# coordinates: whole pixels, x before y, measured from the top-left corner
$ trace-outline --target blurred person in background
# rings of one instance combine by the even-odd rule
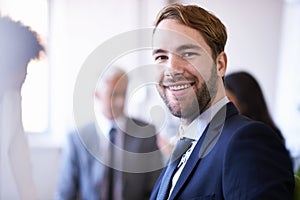
[[[24,25],[19,21],[14,21],[9,16],[0,16],[0,171],[1,175],[0,192],[0,199],[27,200],[34,200],[38,199],[38,193],[36,190],[32,174],[32,169],[30,157],[30,152],[27,139],[24,133],[21,115],[21,89],[26,77],[28,64],[31,60],[40,58],[45,49],[44,48],[38,34],[29,27]]]
[[[275,124],[271,116],[266,103],[263,93],[259,84],[257,80],[249,73],[244,71],[239,71],[241,72],[236,72],[226,75],[224,79],[225,85],[226,93],[228,97],[235,105],[241,114],[255,120],[260,121],[268,125],[276,132],[278,136],[284,144],[284,138],[279,128]]]
[[[124,70],[114,67],[102,77],[102,81],[97,88],[95,94],[95,107],[97,123],[92,123],[82,127],[68,135],[61,162],[61,168],[57,190],[57,200],[70,200],[80,198],[84,200],[144,200],[149,199],[151,192],[156,180],[160,173],[162,166],[162,155],[158,149],[156,135],[156,130],[154,126],[140,120],[127,117],[124,113],[124,109],[128,84],[128,78]],[[138,156],[155,152],[151,159],[146,159],[142,163]],[[133,172],[134,168],[145,168],[145,172]],[[114,156],[116,162],[110,162],[110,153]],[[112,146],[115,151],[114,153],[110,152]],[[138,155],[125,156],[131,153]],[[128,173],[128,169],[133,170]]]

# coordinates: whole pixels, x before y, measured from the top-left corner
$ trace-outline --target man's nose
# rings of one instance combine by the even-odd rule
[[[170,54],[169,57],[167,64],[167,69],[166,71],[169,75],[174,76],[181,74],[183,74],[185,69],[186,61],[182,58],[179,56],[175,54]]]

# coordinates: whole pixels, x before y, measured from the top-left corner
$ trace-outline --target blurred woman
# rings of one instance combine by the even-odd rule
[[[241,114],[258,121],[264,122],[264,123],[269,125],[277,134],[284,143],[284,138],[281,132],[274,122],[268,110],[266,102],[264,96],[257,80],[250,74],[246,72],[242,71],[240,72],[235,72],[227,75],[224,79],[226,89],[226,93],[228,97],[235,105]]]

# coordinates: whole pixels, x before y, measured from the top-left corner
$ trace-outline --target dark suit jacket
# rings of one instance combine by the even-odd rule
[[[261,200],[292,199],[294,184],[294,178],[291,160],[287,151],[277,135],[270,128],[263,124],[238,115],[237,109],[230,103],[219,111],[206,129],[204,133],[196,144],[195,148],[186,164],[169,199],[180,199],[184,200],[201,199],[218,199],[235,200],[246,199]],[[167,183],[161,183],[162,177],[165,171],[163,171],[155,186],[150,199],[155,200],[160,186]]]
[[[104,166],[95,155],[100,154],[100,140],[96,130],[95,124],[89,124],[81,129],[68,135],[66,148],[64,149],[56,199],[63,200],[67,200],[76,199],[80,196],[84,200],[100,200],[100,186],[104,173]],[[137,166],[142,165],[141,168],[145,165],[151,169],[151,166],[160,166],[159,169],[145,173],[136,173],[124,172],[122,177],[123,179],[123,194],[124,200],[136,200],[149,199],[152,190],[156,180],[161,172],[162,164],[162,158],[160,153],[156,153],[151,159],[147,159],[141,163],[140,160],[134,158],[129,161],[131,165]],[[124,134],[124,150],[137,153],[145,153],[152,152],[158,149],[156,141],[155,129],[153,125],[147,125],[140,121],[128,119],[126,121],[126,130]],[[133,137],[135,136],[141,136],[145,138]]]

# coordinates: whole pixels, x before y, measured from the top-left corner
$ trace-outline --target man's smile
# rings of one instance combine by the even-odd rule
[[[191,84],[183,84],[179,85],[174,85],[167,87],[170,89],[168,90],[176,91],[183,90],[188,88],[191,87]]]

